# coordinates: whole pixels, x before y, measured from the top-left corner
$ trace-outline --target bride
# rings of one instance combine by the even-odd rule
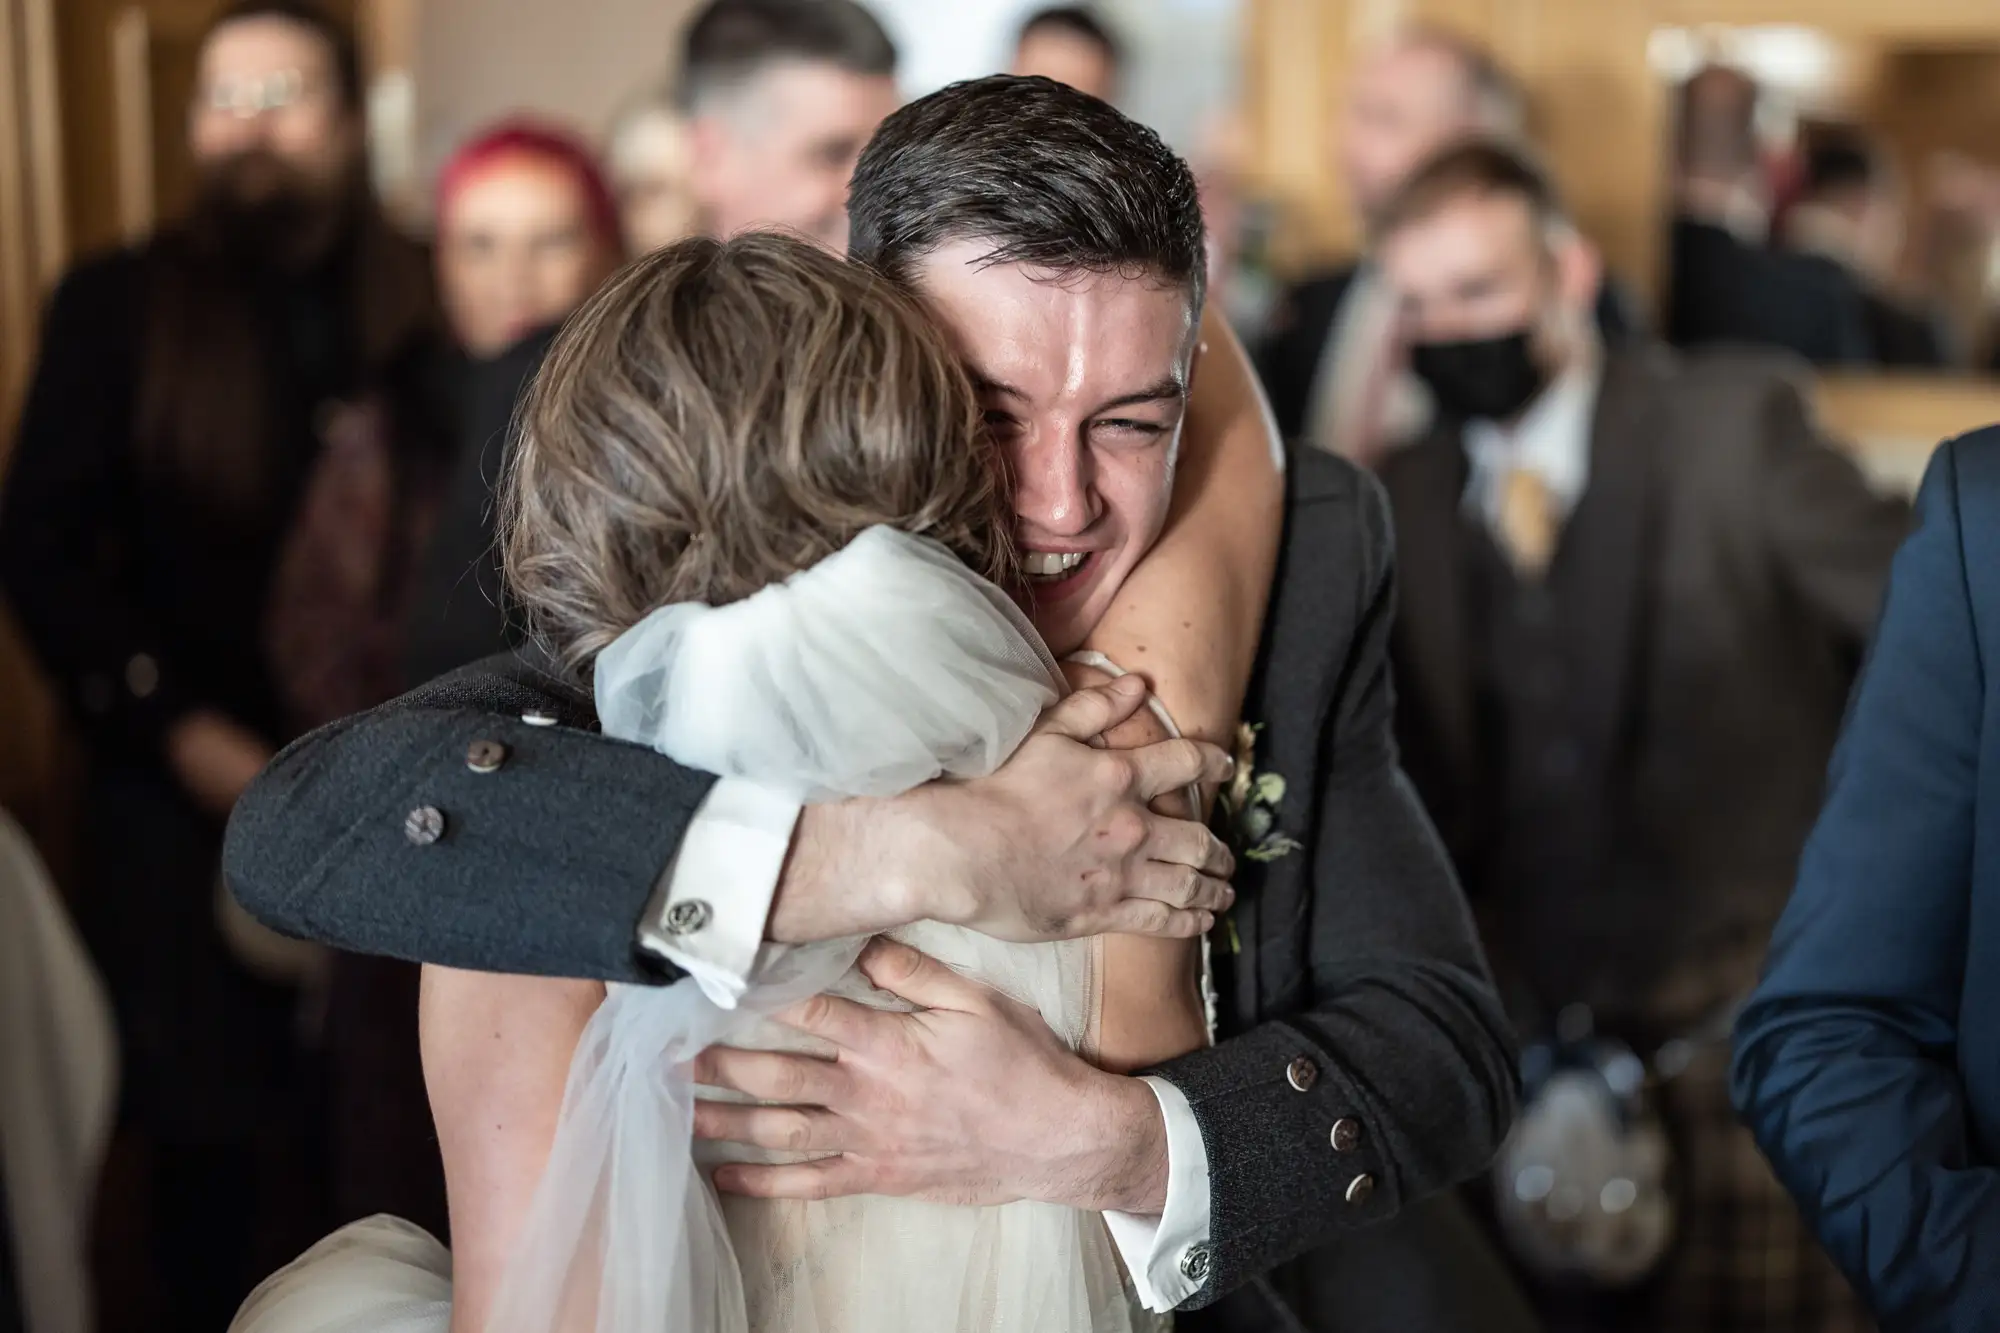
[[[682,242],[626,269],[564,330],[534,391],[508,492],[507,572],[541,635],[571,668],[592,670],[603,730],[709,772],[754,779],[805,802],[894,793],[940,776],[981,776],[997,767],[1066,688],[1055,662],[1004,589],[1015,582],[1011,513],[971,389],[944,341],[909,300],[864,270],[780,235]],[[892,1003],[852,966],[865,940],[772,950],[736,1011],[717,1009],[690,980],[662,989],[426,969],[422,1014],[425,1063],[449,1186],[454,1253],[395,1219],[371,1219],[334,1235],[254,1292],[232,1327],[248,1333],[399,1329],[460,1333],[633,1332],[946,1333],[950,1330],[1136,1330],[1163,1326],[1137,1302],[1100,1215],[1029,1201],[973,1208],[878,1196],[807,1202],[715,1197],[691,1142],[691,1059],[707,1045],[810,1050],[782,1011],[820,992],[877,1007]],[[1195,942],[1153,942],[1107,971],[1105,940],[1017,946],[932,922],[894,935],[1039,1012],[1060,1039],[1106,1066],[1129,1069],[1209,1041]]]

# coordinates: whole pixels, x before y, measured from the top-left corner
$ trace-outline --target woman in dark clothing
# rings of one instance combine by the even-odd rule
[[[352,692],[393,684],[393,645],[385,637],[416,478],[437,466],[416,423],[399,419],[382,392],[429,324],[431,301],[422,253],[393,234],[368,201],[356,61],[350,36],[300,0],[255,0],[228,10],[204,39],[190,135],[202,186],[190,218],[141,248],[81,264],[53,296],[0,510],[0,581],[38,658],[67,701],[90,752],[80,916],[117,1005],[124,1059],[124,1123],[151,1162],[152,1262],[164,1291],[152,1328],[219,1329],[256,1275],[326,1223],[318,1080],[300,1045],[301,991],[239,962],[218,926],[217,858],[228,809],[271,752]],[[312,659],[329,639],[351,646],[338,671]]]
[[[560,130],[517,119],[470,138],[440,172],[436,199],[438,284],[453,343],[438,359],[436,393],[456,440],[455,464],[435,531],[419,563],[403,658],[411,687],[510,646],[514,637],[503,606],[492,522],[492,495],[504,465],[507,428],[517,401],[539,367],[556,327],[591,293],[622,257],[619,222],[612,194],[589,150]]]

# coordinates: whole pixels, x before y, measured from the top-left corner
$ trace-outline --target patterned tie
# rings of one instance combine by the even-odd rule
[[[1517,466],[1509,469],[1503,480],[1499,518],[1498,538],[1519,575],[1538,580],[1545,574],[1554,552],[1559,527],[1554,498],[1548,485],[1539,472],[1531,468]]]

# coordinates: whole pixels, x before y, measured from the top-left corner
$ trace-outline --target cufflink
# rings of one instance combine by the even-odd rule
[[[670,904],[665,914],[664,925],[667,934],[674,936],[683,936],[695,933],[706,927],[712,916],[711,908],[706,902],[698,899],[684,899]]]
[[[1209,1247],[1204,1244],[1196,1244],[1183,1253],[1178,1265],[1179,1271],[1184,1278],[1198,1286],[1205,1283],[1209,1275],[1211,1267],[1211,1259]]]

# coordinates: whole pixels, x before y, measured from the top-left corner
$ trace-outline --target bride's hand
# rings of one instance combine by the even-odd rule
[[[695,1133],[700,1137],[823,1156],[798,1164],[721,1166],[714,1177],[720,1190],[754,1196],[816,1199],[861,1194],[909,1196],[956,1205],[983,1205],[1027,1198],[1089,1210],[1156,1214],[1165,1202],[1168,1158],[1164,1120],[1154,1093],[1141,1080],[1098,1071],[1065,1047],[1038,1013],[900,943],[878,938],[863,952],[859,965],[876,985],[921,1007],[915,1013],[888,1012],[822,994],[778,1016],[837,1048],[832,1060],[801,1054],[710,1048],[694,1061],[695,1079],[783,1105],[696,1102]]]
[[[1232,761],[1214,745],[1174,739],[1119,752],[1092,748],[1090,741],[1130,717],[1145,699],[1144,682],[1128,678],[1077,691],[1050,708],[1028,740],[991,777],[961,782],[933,782],[895,799],[809,806],[802,818],[768,923],[772,940],[794,943],[881,931],[926,919],[964,926],[1005,941],[1038,942],[1111,933],[1183,938],[1201,935],[1233,900],[1231,854],[1211,830],[1197,822],[1156,814],[1149,803],[1193,784],[1226,781]]]

